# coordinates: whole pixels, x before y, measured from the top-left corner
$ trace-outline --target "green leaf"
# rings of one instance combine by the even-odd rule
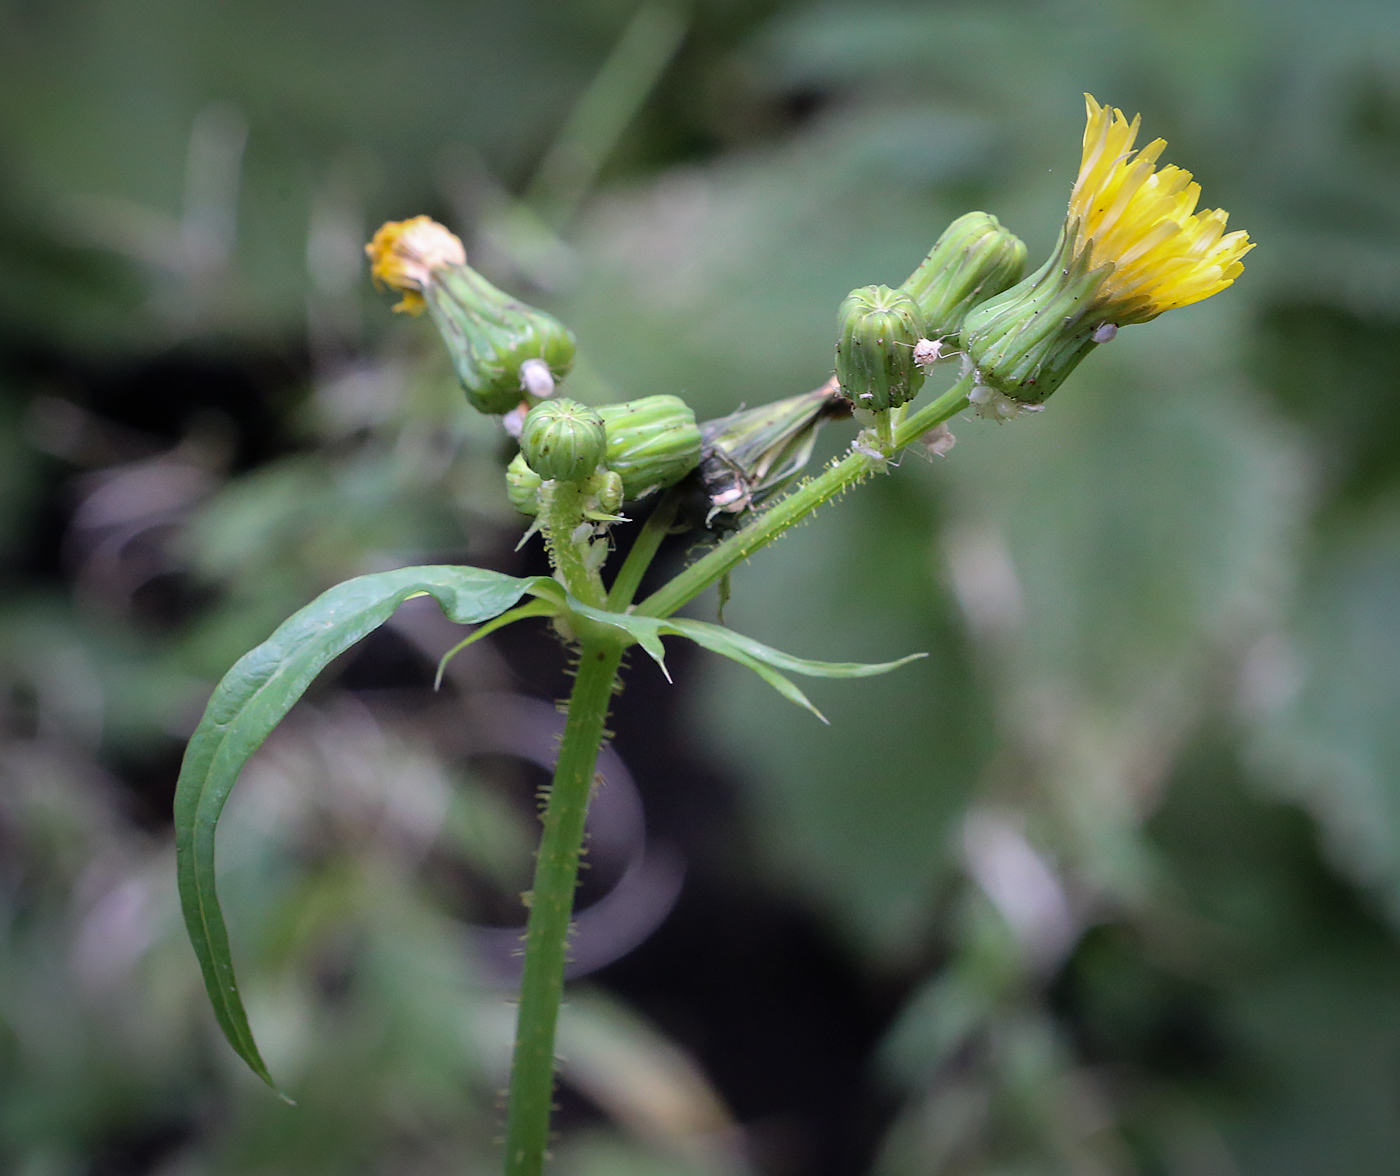
[[[490,634],[519,620],[537,616],[553,616],[560,610],[551,600],[538,599],[508,611],[481,625],[467,637],[454,646],[441,657],[434,677],[434,690],[439,689],[448,664],[461,651]]]
[[[920,652],[886,663],[834,663],[799,658],[782,652],[716,624],[680,618],[662,619],[598,610],[569,599],[569,610],[595,622],[621,628],[649,654],[666,674],[661,636],[669,635],[685,637],[750,669],[787,699],[810,711],[825,723],[826,719],[801,690],[780,671],[787,671],[813,677],[864,677],[882,674],[928,655]]]
[[[681,618],[665,621],[667,631],[687,637],[708,648],[730,657],[738,652],[770,666],[811,677],[844,678],[868,677],[886,673],[927,656],[926,652],[914,653],[892,661],[881,663],[828,662],[799,658],[774,649],[717,624]]]
[[[431,595],[451,620],[465,624],[485,621],[501,614],[527,593],[547,591],[544,578],[522,579],[471,567],[413,567],[355,578],[335,586],[287,620],[266,641],[240,659],[219,683],[187,748],[177,788],[175,810],[178,883],[186,924],[218,1022],[233,1048],[261,1078],[276,1089],[251,1034],[235,980],[227,933],[215,890],[215,832],[220,813],[244,764],[328,662],[385,622],[404,600]]]

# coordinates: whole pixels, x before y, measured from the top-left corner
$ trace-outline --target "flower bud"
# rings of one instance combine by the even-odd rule
[[[527,384],[531,367],[542,363],[557,383],[572,367],[575,345],[573,334],[551,316],[503,293],[465,265],[444,271],[424,290],[428,308],[447,346],[460,381],[470,402],[481,412],[504,414],[518,405],[529,391],[540,388],[542,372]]]
[[[836,374],[842,393],[857,407],[883,412],[912,400],[924,381],[924,372],[914,361],[914,349],[924,334],[922,314],[911,295],[885,286],[867,286],[851,292],[842,304],[839,315],[841,334],[836,356]]]
[[[625,501],[624,479],[617,472],[607,469],[601,469],[595,475],[595,483],[593,487],[593,497],[597,512],[605,516],[616,516]]]
[[[595,411],[567,398],[542,402],[534,407],[525,418],[520,438],[521,452],[527,464],[541,479],[580,483],[590,477],[606,455],[606,433],[602,419]]]
[[[1104,320],[1100,311],[1100,289],[1113,268],[1112,263],[1089,269],[1089,252],[1074,253],[1072,232],[1063,232],[1054,254],[1040,270],[1004,293],[974,308],[966,318],[961,336],[962,347],[976,368],[978,388],[987,387],[991,398],[1004,397],[1014,404],[1010,414],[1006,402],[998,400],[998,416],[1014,415],[1014,406],[1033,407],[1043,403],[1088,353],[1115,333],[1103,330]]]
[[[621,476],[627,499],[636,499],[679,482],[700,463],[701,435],[692,409],[675,395],[659,394],[620,404],[602,406],[598,411],[605,424],[607,435],[606,465]]]
[[[1021,279],[1025,267],[1026,245],[992,216],[982,212],[970,212],[951,223],[937,241],[930,253],[900,289],[910,295],[920,307],[927,332],[934,338],[958,333],[970,308],[1008,289]]]
[[[367,247],[375,280],[404,294],[396,309],[418,313],[426,306],[447,347],[455,369],[470,402],[481,412],[501,414],[511,411],[528,395],[544,395],[570,371],[576,344],[571,333],[553,317],[502,292],[468,266],[460,240],[426,216],[383,225]]]
[[[507,494],[511,502],[521,513],[531,516],[538,514],[539,509],[538,492],[543,480],[527,463],[523,454],[517,453],[508,466],[506,473]]]

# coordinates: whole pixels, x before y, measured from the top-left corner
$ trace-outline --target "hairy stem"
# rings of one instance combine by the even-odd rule
[[[591,543],[591,527],[586,537],[576,540],[574,532],[584,524],[584,492],[577,484],[561,481],[546,482],[541,498],[540,519],[545,536],[547,549],[556,576],[576,599],[595,607],[603,607],[607,597],[599,573],[588,566],[584,555]]]
[[[586,816],[597,758],[622,648],[617,642],[585,638],[568,710],[567,720],[545,813],[530,904],[514,1054],[510,1079],[505,1168],[506,1176],[541,1176],[547,1144],[554,1083],[556,1026],[563,989],[567,943]]]
[[[854,449],[821,474],[804,483],[635,607],[636,614],[666,618],[817,508],[854,485],[882,464],[880,456]],[[970,374],[928,405],[908,415],[894,430],[895,450],[908,445],[965,407],[972,379]]]

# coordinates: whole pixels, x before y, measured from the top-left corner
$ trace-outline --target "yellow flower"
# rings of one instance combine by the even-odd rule
[[[1242,257],[1252,246],[1244,232],[1225,233],[1227,214],[1222,210],[1195,212],[1200,190],[1188,172],[1172,165],[1155,170],[1166,141],[1158,139],[1136,154],[1132,151],[1141,119],[1127,120],[1119,110],[1102,107],[1086,93],[1088,115],[1081,168],[1072,193],[1066,222],[1054,251],[1042,267],[1013,288],[971,309],[959,338],[977,379],[969,398],[980,414],[1005,419],[1039,408],[1089,352],[1114,338],[1120,326],[1147,322],[1168,310],[1196,302],[1226,289],[1243,270]]]
[[[1145,322],[1165,311],[1198,302],[1227,288],[1243,270],[1241,257],[1253,247],[1244,231],[1224,233],[1228,214],[1220,209],[1195,212],[1201,189],[1188,171],[1172,165],[1153,170],[1167,142],[1159,138],[1134,155],[1133,146],[1139,129],[1140,115],[1129,123],[1121,111],[1101,106],[1086,93],[1087,118],[1081,167],[1068,207],[1074,254],[1091,270],[1110,263],[1112,267],[1099,291],[1101,299],[1115,306],[1105,317],[1118,325]]]
[[[381,226],[365,249],[371,261],[371,275],[375,281],[404,295],[393,310],[420,314],[426,305],[423,293],[437,271],[446,267],[466,265],[466,255],[461,240],[444,227],[425,215],[404,221],[388,222]]]

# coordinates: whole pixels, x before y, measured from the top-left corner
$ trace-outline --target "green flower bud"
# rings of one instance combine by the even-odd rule
[[[543,480],[526,462],[523,454],[517,453],[510,463],[506,472],[507,493],[511,502],[521,513],[531,516],[538,514],[539,508],[538,492]]]
[[[841,334],[836,356],[836,374],[842,393],[857,407],[883,412],[913,399],[925,379],[923,370],[915,363],[914,350],[924,332],[921,312],[909,294],[883,286],[867,286],[851,292],[842,304],[839,315]]]
[[[511,411],[530,393],[536,396],[552,391],[551,382],[562,379],[572,367],[575,350],[574,335],[553,317],[503,293],[466,265],[440,269],[423,289],[427,307],[446,344],[461,383],[471,404],[482,412],[499,414]],[[547,374],[536,365],[531,372],[530,360],[540,361],[547,369]]]
[[[599,471],[595,476],[594,496],[597,512],[605,516],[616,516],[625,501],[624,479],[616,471],[604,469]]]
[[[597,412],[569,399],[543,401],[530,410],[523,423],[520,439],[521,452],[530,468],[542,479],[581,483],[590,477],[606,455],[606,434],[603,422]]]
[[[1075,256],[1073,234],[1065,231],[1047,264],[1015,287],[975,308],[967,317],[961,336],[962,347],[975,366],[978,381],[971,398],[983,415],[1011,416],[1021,409],[1039,407],[1094,347],[1112,338],[1116,325],[1103,320],[1100,290],[1114,266],[1110,263],[1089,269],[1088,250]]]
[[[1004,291],[1020,280],[1025,268],[1026,245],[992,216],[983,212],[971,212],[950,223],[923,262],[900,288],[915,300],[923,314],[926,331],[935,337],[957,334],[971,308]]]
[[[620,404],[602,406],[598,411],[605,424],[607,433],[606,466],[621,475],[627,499],[636,499],[679,482],[700,463],[701,435],[692,409],[675,395],[659,394]]]

